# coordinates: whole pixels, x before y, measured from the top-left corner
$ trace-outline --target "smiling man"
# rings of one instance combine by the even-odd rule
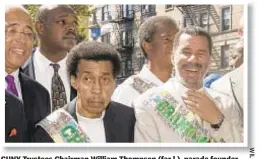
[[[175,21],[172,17],[168,16],[152,16],[143,22],[140,27],[138,32],[139,42],[140,47],[143,54],[147,60],[147,64],[143,65],[143,66],[139,74],[132,76],[128,78],[121,84],[116,88],[112,97],[112,100],[126,105],[128,106],[132,106],[133,101],[139,97],[143,93],[149,89],[155,87],[159,86],[163,84],[170,78],[171,78],[173,65],[170,59],[172,53],[173,47],[173,40],[175,35],[179,30],[177,25]]]
[[[39,126],[36,135],[36,142],[99,142],[103,143],[108,142],[134,142],[134,133],[135,117],[133,108],[111,101],[111,96],[115,88],[115,78],[119,73],[121,68],[120,61],[120,55],[115,49],[105,43],[93,42],[82,42],[73,48],[69,54],[67,61],[68,74],[70,79],[71,84],[78,92],[77,97],[63,108],[59,109],[38,124]]]
[[[21,6],[6,6],[5,13],[5,76],[5,82],[6,90],[23,101],[24,108],[21,109],[25,112],[26,126],[28,126],[24,128],[26,132],[23,138],[23,142],[30,142],[33,135],[35,131],[35,124],[47,116],[50,112],[50,101],[48,91],[44,87],[21,72],[20,68],[30,56],[33,45],[34,35],[32,28],[32,24],[31,19],[27,11]],[[17,118],[20,117],[14,114],[13,117]]]
[[[72,8],[68,5],[41,5],[37,14],[35,26],[37,33],[39,45],[35,50],[28,64],[24,69],[25,73],[43,85],[49,92],[51,99],[52,107],[52,111],[64,106],[68,102],[76,97],[76,93],[69,83],[69,80],[66,74],[66,63],[67,55],[70,50],[76,43],[76,31],[77,19],[75,14]]]
[[[203,80],[209,68],[211,62],[212,42],[210,35],[200,27],[188,27],[177,33],[174,42],[172,61],[175,67],[175,78],[170,80],[162,86],[148,91],[138,98],[134,103],[137,122],[136,121],[135,136],[136,142],[172,142],[176,143],[181,142],[199,142],[203,143],[208,142],[241,142],[241,122],[233,99],[225,95],[203,87]]]

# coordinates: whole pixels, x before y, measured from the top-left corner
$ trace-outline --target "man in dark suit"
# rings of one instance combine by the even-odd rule
[[[66,66],[65,62],[67,58],[67,54],[72,47],[76,44],[76,30],[77,19],[75,14],[72,8],[68,5],[42,5],[39,9],[38,14],[36,17],[36,21],[35,26],[39,43],[39,47],[35,48],[29,61],[27,65],[23,68],[24,73],[37,81],[45,87],[49,91],[52,103],[52,111],[64,106],[68,102],[73,100],[76,96],[76,92],[70,84],[68,78],[66,74]],[[54,82],[53,78],[57,78],[55,77],[61,78],[60,82],[64,90],[64,95],[65,101],[60,104],[55,103],[54,94],[55,90]],[[55,64],[57,67],[53,68]]]
[[[25,116],[23,107],[22,103],[18,98],[7,91],[5,91],[5,142],[23,142],[24,140],[23,141],[25,130],[26,125],[25,120]]]
[[[31,19],[27,11],[21,6],[7,6],[5,12],[5,66],[6,78],[5,76],[6,84],[6,90],[16,96],[22,101],[24,106],[25,118],[27,127],[25,128],[26,133],[23,142],[30,142],[32,137],[35,132],[35,124],[47,116],[50,112],[50,99],[48,91],[44,87],[21,72],[20,68],[28,58],[30,56],[33,45],[34,38]]]
[[[111,97],[116,85],[115,79],[121,69],[119,53],[113,48],[107,44],[96,42],[82,42],[73,48],[69,54],[67,60],[68,74],[70,78],[71,85],[77,90],[77,98],[62,108],[54,112],[38,124],[38,129],[35,136],[35,142],[103,142],[134,142],[134,133],[135,117],[133,108],[111,101]]]

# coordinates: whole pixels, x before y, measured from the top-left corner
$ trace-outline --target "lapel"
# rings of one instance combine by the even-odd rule
[[[243,95],[242,91],[243,87],[243,69],[241,65],[240,68],[238,68],[235,70],[234,71],[231,75],[229,79],[230,79],[231,87],[233,95],[235,99],[238,103],[239,107],[243,102],[244,101],[241,101]]]
[[[23,72],[30,77],[35,80],[36,79],[35,77],[35,73],[34,69],[35,71],[34,66],[34,56],[36,48],[34,48],[31,55],[28,63],[27,66],[25,66],[22,70],[21,68],[22,72]]]
[[[70,101],[74,101],[72,100],[75,99],[77,95],[77,93],[75,89],[71,86],[70,87]]]
[[[24,135],[24,139],[25,141],[30,140],[30,135],[32,130],[28,129],[28,126],[29,128],[31,124],[27,122],[30,121],[34,121],[35,113],[35,106],[34,104],[36,99],[36,95],[35,93],[31,93],[30,89],[36,89],[31,87],[30,81],[28,81],[29,77],[20,72],[19,73],[19,79],[21,87],[22,96],[23,102],[23,108],[25,115],[26,126]]]
[[[27,115],[31,113],[31,112],[28,111],[33,110],[29,108],[33,106],[32,102],[33,103],[34,103],[34,99],[36,99],[35,94],[33,93],[31,93],[30,89],[32,89],[29,81],[28,80],[29,77],[27,77],[20,72],[19,73],[19,79],[21,87],[22,96],[24,107],[25,112],[27,117],[28,119],[28,116]]]
[[[114,106],[113,108],[113,104],[114,103],[110,102],[106,110],[105,115],[103,121],[104,119],[104,126],[105,130],[106,142],[115,142],[116,140],[116,135],[118,139],[118,137],[116,133],[117,131],[118,133],[118,127],[114,126],[116,125],[115,122],[117,122],[113,119],[115,119],[115,115],[113,111],[115,110],[113,110]]]
[[[78,122],[78,120],[76,114],[76,104],[77,98],[76,98],[70,102],[65,106],[65,110],[67,110],[74,119]]]

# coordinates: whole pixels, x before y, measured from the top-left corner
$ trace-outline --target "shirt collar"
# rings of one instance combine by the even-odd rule
[[[148,64],[144,64],[139,74],[140,77],[144,79],[148,79],[146,80],[151,81],[155,84],[158,85],[158,86],[163,84],[163,82],[155,75],[150,71],[147,65]]]
[[[179,79],[175,77],[176,78],[173,78],[169,79],[173,82],[175,87],[178,92],[179,90],[179,94],[182,95],[190,89],[188,88],[181,83],[180,80],[181,79]],[[202,88],[198,89],[201,90],[205,90],[203,86]]]
[[[41,67],[44,71],[46,69],[51,65],[49,64],[54,63],[48,59],[40,52],[39,47],[37,47],[35,53],[34,58],[35,56],[35,61],[38,65],[40,69]],[[60,69],[66,69],[66,63],[67,55],[66,57],[62,59],[62,60],[57,63],[58,64],[61,66]]]
[[[12,75],[14,77],[15,81],[19,80],[19,69],[18,69],[15,71],[10,74],[9,74],[6,72],[5,71],[5,76],[10,75]]]
[[[105,110],[104,110],[99,118],[89,118],[82,116],[78,113],[77,107],[77,103],[76,105],[76,115],[78,119],[79,120],[91,122],[103,120],[103,119],[105,115]]]

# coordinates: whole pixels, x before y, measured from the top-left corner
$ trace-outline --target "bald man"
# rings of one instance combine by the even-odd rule
[[[31,19],[26,9],[21,6],[7,6],[5,10],[5,82],[5,86],[6,90],[18,98],[22,101],[24,106],[23,109],[25,113],[26,126],[25,131],[25,135],[22,142],[31,142],[35,131],[35,124],[47,116],[50,112],[50,100],[48,91],[40,84],[27,76],[20,71],[20,67],[23,65],[30,55],[33,45],[34,38]],[[16,118],[15,113],[12,117]]]
[[[39,12],[36,18],[36,22],[35,27],[37,32],[39,45],[36,49],[31,58],[27,66],[25,67],[24,72],[31,77],[43,85],[48,91],[51,97],[52,111],[62,107],[76,97],[76,92],[70,85],[68,77],[66,73],[67,68],[66,65],[67,54],[70,49],[76,44],[76,31],[77,19],[75,14],[72,8],[68,5],[43,5],[39,7]]]

